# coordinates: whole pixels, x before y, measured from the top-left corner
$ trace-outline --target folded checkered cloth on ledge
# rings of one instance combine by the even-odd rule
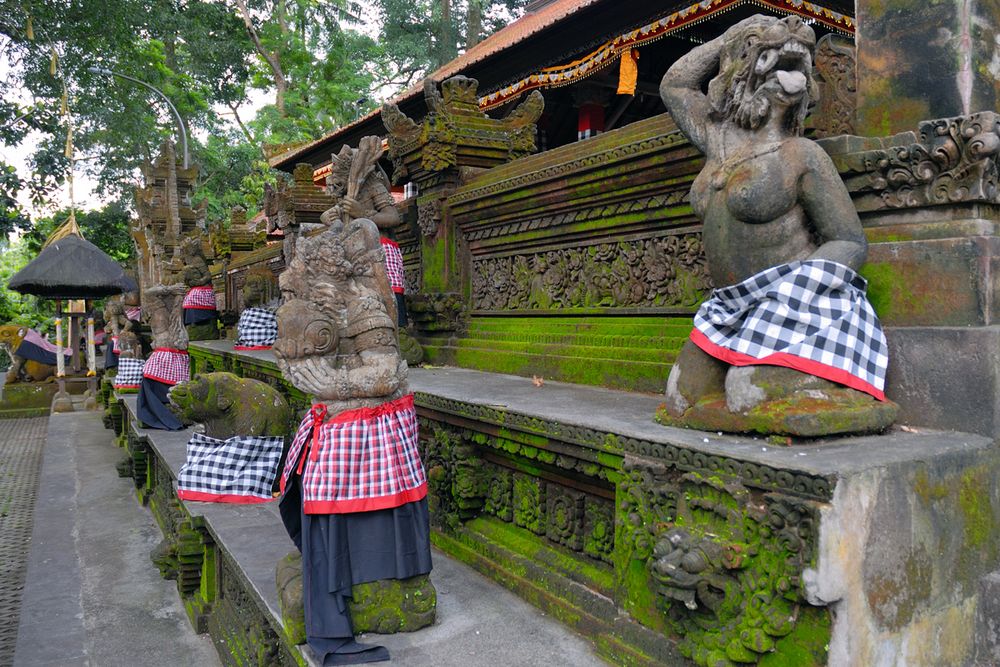
[[[252,307],[244,310],[241,315],[237,325],[237,340],[234,346],[237,349],[249,349],[270,347],[274,344],[278,332],[276,316],[274,312],[262,308]]]
[[[381,236],[381,242],[385,255],[385,264],[388,278],[393,292],[401,294],[405,292],[403,259],[398,243]]]
[[[130,358],[119,358],[117,370],[113,383],[114,389],[139,389],[143,375],[144,361],[140,359]]]
[[[255,503],[271,501],[273,484],[277,476],[283,445],[283,437],[237,436],[224,440],[209,437],[202,434],[196,434],[188,441],[186,462],[179,471],[177,481],[177,496],[184,500],[230,503]]]
[[[138,322],[141,317],[141,307],[131,307],[125,310],[125,312],[127,319]]]
[[[189,357],[186,351],[175,350],[166,348],[156,348],[146,361],[144,366],[143,377],[171,385],[190,380],[190,372]]]
[[[776,266],[761,272],[735,285],[714,290],[709,300],[702,304],[695,317],[691,340],[707,353],[733,365],[767,364],[789,367],[868,393],[882,401],[888,359],[887,344],[879,320],[865,296],[867,281],[849,267],[827,260],[808,260]]]
[[[213,310],[217,309],[215,294],[213,288],[209,286],[198,286],[190,288],[183,300],[182,307],[186,309]]]

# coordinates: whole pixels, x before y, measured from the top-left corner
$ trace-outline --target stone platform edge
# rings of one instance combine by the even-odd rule
[[[179,593],[195,631],[208,632],[219,647],[225,665],[250,665],[315,666],[315,662],[304,646],[291,644],[283,627],[275,578],[275,565],[295,547],[282,526],[275,502],[255,504],[222,504],[181,501],[176,496],[176,477],[186,458],[186,443],[193,432],[190,428],[174,432],[140,428],[136,419],[136,394],[113,395],[121,410],[118,445],[123,446],[129,458],[120,465],[133,475],[139,501],[151,511],[166,538],[152,558],[166,578],[176,578]]]

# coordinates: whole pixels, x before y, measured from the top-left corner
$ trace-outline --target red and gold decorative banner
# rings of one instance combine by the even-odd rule
[[[748,5],[764,8],[787,14],[796,14],[847,36],[853,36],[855,28],[853,17],[833,11],[818,4],[801,0],[703,0],[684,9],[676,11],[658,20],[618,36],[584,57],[563,65],[546,68],[504,88],[479,98],[479,106],[484,111],[505,103],[525,92],[535,89],[556,87],[568,85],[593,74],[614,62],[624,53],[705,21],[721,13]]]

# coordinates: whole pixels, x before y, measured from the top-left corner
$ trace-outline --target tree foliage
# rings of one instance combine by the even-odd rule
[[[264,184],[273,178],[264,159],[269,147],[310,141],[352,121],[501,26],[522,11],[525,0],[369,0],[362,5],[350,0],[5,0],[0,0],[0,146],[13,150],[31,146],[25,173],[0,160],[0,241],[14,231],[40,227],[25,243],[36,242],[50,221],[32,219],[20,202],[28,198],[36,208],[48,204],[67,176],[70,165],[66,150],[71,118],[75,168],[96,177],[103,197],[118,202],[116,211],[128,212],[142,164],[154,158],[163,139],[176,136],[176,125],[163,99],[146,88],[121,78],[91,71],[95,65],[138,79],[160,89],[179,111],[190,138],[192,159],[202,167],[196,197],[207,202],[209,219],[226,218],[232,206],[242,205],[252,212],[259,206]],[[274,95],[273,102],[252,112],[250,101],[260,91]]]

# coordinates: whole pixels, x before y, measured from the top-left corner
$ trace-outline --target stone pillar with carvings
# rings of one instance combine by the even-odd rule
[[[445,200],[468,176],[535,152],[535,124],[544,109],[541,93],[533,92],[504,119],[492,119],[478,109],[477,80],[457,76],[442,82],[440,90],[434,81],[428,79],[424,85],[428,113],[419,123],[409,118],[394,105],[385,104],[381,117],[389,132],[389,153],[394,165],[393,179],[397,183],[412,181],[418,186],[417,219],[421,237],[422,294],[411,298],[413,316],[419,327],[434,326],[441,313],[457,327],[454,304],[464,308],[471,289],[470,258],[460,233],[453,223]]]
[[[857,0],[858,82],[858,135],[883,136],[911,130],[926,119],[964,115],[997,107],[1000,88],[1000,5],[992,0],[965,0],[961,2],[928,2],[924,0],[897,0],[891,3],[880,0]]]

